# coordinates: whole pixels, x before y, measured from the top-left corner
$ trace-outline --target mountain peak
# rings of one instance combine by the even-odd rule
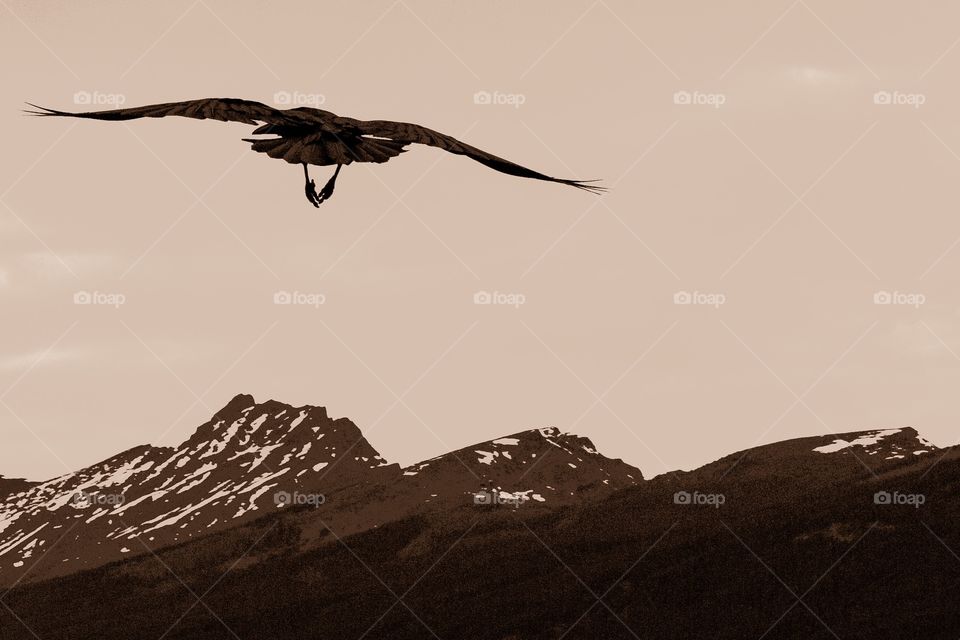
[[[896,427],[796,438],[758,446],[736,452],[687,473],[700,478],[724,478],[729,474],[746,475],[756,468],[765,468],[765,472],[789,478],[800,468],[804,473],[812,473],[813,468],[818,470],[816,477],[825,478],[852,470],[860,474],[869,470],[878,472],[904,465],[940,449],[925,439],[912,427]]]
[[[277,496],[297,494],[331,496],[349,488],[380,484],[399,475],[399,465],[389,465],[365,439],[357,426],[347,419],[330,420],[323,407],[293,407],[274,401],[257,404],[252,396],[241,393],[177,447],[138,446],[81,470],[36,485],[0,484],[0,553],[5,571],[21,569],[38,547],[55,542],[58,529],[72,528],[80,517],[85,531],[60,543],[66,564],[53,570],[61,572],[114,560],[140,547],[129,542],[139,536],[159,547],[218,531],[286,506]]]
[[[531,499],[540,502],[561,503],[576,502],[595,494],[604,494],[612,490],[643,482],[641,471],[617,459],[610,459],[599,453],[589,439],[574,434],[564,433],[554,426],[523,431],[466,447],[407,467],[402,471],[406,481],[441,493],[436,494],[459,500],[482,491],[507,494],[520,503]]]
[[[848,433],[830,437],[832,441],[812,449],[816,452],[823,454],[833,454],[837,453],[848,454],[861,449],[869,456],[877,456],[886,460],[902,459],[909,455],[917,456],[927,454],[939,449],[924,438],[912,427],[901,427]]]
[[[253,396],[249,394],[242,393],[236,395],[219,411],[215,414],[214,418],[221,413],[235,413],[249,407],[256,405],[256,402]]]

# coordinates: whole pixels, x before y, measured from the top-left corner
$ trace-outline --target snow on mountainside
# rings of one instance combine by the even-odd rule
[[[463,448],[405,468],[403,476],[418,486],[432,488],[437,497],[471,495],[492,502],[500,501],[515,504],[531,501],[558,504],[578,501],[594,493],[603,493],[643,481],[642,472],[618,459],[611,459],[599,454],[589,439],[561,432],[552,426],[520,432],[509,436]]]
[[[728,476],[752,476],[759,487],[765,484],[776,486],[778,491],[786,491],[801,481],[805,484],[817,481],[826,486],[832,483],[871,478],[921,462],[935,452],[943,451],[923,438],[911,427],[903,427],[805,437],[781,441],[736,452],[689,472],[674,474],[677,478],[684,477],[687,481],[707,483],[722,480]]]
[[[63,563],[90,566],[145,550],[144,542],[153,548],[190,539],[285,506],[274,498],[279,492],[329,495],[351,485],[376,483],[399,474],[399,466],[386,463],[348,419],[331,420],[322,407],[294,408],[272,401],[257,405],[251,396],[239,395],[177,448],[137,447],[82,470],[25,488],[7,495],[0,504],[0,581],[9,582],[54,544]]]
[[[886,460],[902,459],[909,455],[917,456],[927,454],[937,450],[935,446],[923,438],[913,428],[894,428],[854,434],[856,437],[848,439],[837,438],[832,443],[814,448],[813,451],[820,453],[851,453],[860,448],[869,456],[879,456]]]
[[[524,431],[453,451],[402,469],[384,460],[349,419],[331,419],[323,407],[292,407],[273,400],[257,404],[250,395],[238,395],[178,447],[139,446],[78,471],[39,483],[0,478],[0,586],[58,576],[218,533],[268,514],[297,512],[290,516],[305,526],[303,544],[322,543],[333,526],[339,537],[368,530],[415,515],[439,514],[441,518],[463,514],[461,510],[497,506],[545,509],[605,498],[618,489],[646,483],[639,469],[598,453],[591,440],[550,427]],[[695,489],[728,476],[760,491],[840,482],[865,476],[869,470],[894,472],[921,461],[936,449],[909,427],[803,438],[757,447],[731,455],[693,471],[663,475],[663,482],[687,482]]]
[[[942,638],[960,627],[955,591],[958,569],[950,550],[960,548],[957,530],[960,446],[915,455],[929,448],[911,428],[809,436],[746,449],[691,472],[668,473],[573,505],[567,487],[580,482],[588,492],[615,484],[619,465],[596,454],[588,441],[547,429],[519,433],[455,451],[398,471],[393,479],[360,495],[349,491],[322,507],[289,509],[173,548],[38,585],[21,584],[2,600],[9,611],[0,615],[0,639],[54,638],[102,640],[235,637],[300,640],[313,637],[419,639],[431,635],[447,638],[637,638],[700,638],[706,628],[714,638],[756,638],[772,630],[782,638]],[[355,537],[324,510],[345,502],[380,518],[395,509],[396,520],[368,526]],[[485,486],[514,496],[531,491],[529,501],[497,507],[469,493]],[[809,610],[790,614],[798,600],[790,585],[809,590]],[[592,615],[598,599],[588,584],[598,584],[609,610]],[[541,480],[558,491],[539,491]]]
[[[526,431],[445,454],[405,469],[385,461],[350,420],[329,418],[324,408],[311,406],[295,408],[272,400],[258,404],[250,395],[238,395],[178,447],[139,446],[82,470],[36,484],[22,482],[0,487],[0,586],[22,578],[32,581],[77,571],[222,531],[261,516],[305,505],[315,506],[305,517],[318,518],[318,531],[335,524],[342,535],[367,530],[418,512],[500,502],[562,505],[601,495],[644,480],[638,469],[600,455],[588,439],[546,428]],[[478,493],[488,496],[489,503],[474,499]]]

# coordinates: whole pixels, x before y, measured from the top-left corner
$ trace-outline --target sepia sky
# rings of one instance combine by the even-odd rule
[[[438,3],[404,0],[365,3],[172,1],[72,3],[1,0],[0,39],[4,47],[0,200],[0,474],[44,480],[142,443],[176,445],[238,392],[297,405],[316,404],[355,421],[385,458],[405,464],[518,430],[551,425],[590,437],[602,452],[639,466],[646,476],[698,466],[733,451],[792,437],[910,424],[939,446],[960,442],[960,118],[960,6],[938,1],[917,14],[904,2],[796,0],[685,3],[636,1]],[[466,159],[419,146],[387,164],[344,167],[333,198],[317,210],[304,200],[301,169],[248,150],[249,126],[177,118],[116,123],[29,118],[19,113],[24,101],[71,111],[213,97],[244,97],[282,106],[314,106],[358,118],[415,121],[552,176],[603,179],[611,191],[600,198],[567,187],[504,176]],[[301,304],[274,304],[279,291]],[[489,292],[491,304],[475,304],[476,293]],[[320,185],[331,169],[312,169]]]

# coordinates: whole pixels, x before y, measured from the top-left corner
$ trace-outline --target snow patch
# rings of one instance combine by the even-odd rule
[[[300,412],[297,418],[296,418],[291,422],[290,427],[291,429],[295,428],[301,424],[306,417],[308,413],[306,410]]]
[[[883,438],[900,432],[901,428],[881,430],[860,436],[850,441],[840,439],[836,439],[833,443],[812,449],[813,451],[821,453],[833,453],[854,446],[868,446],[876,444]]]

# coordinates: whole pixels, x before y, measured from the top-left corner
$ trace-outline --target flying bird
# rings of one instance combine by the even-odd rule
[[[232,98],[209,98],[203,99],[110,110],[74,113],[45,108],[29,103],[28,113],[40,116],[70,117],[114,121],[175,116],[259,125],[251,134],[264,137],[242,139],[251,144],[254,151],[303,166],[306,198],[316,207],[332,197],[341,168],[354,162],[383,163],[405,151],[409,144],[423,144],[468,157],[500,172],[510,175],[565,184],[596,194],[602,193],[606,189],[589,181],[555,178],[524,167],[420,125],[383,120],[364,121],[337,115],[328,111],[309,107],[278,109],[259,102]],[[308,165],[336,167],[332,176],[319,192],[309,174]]]

